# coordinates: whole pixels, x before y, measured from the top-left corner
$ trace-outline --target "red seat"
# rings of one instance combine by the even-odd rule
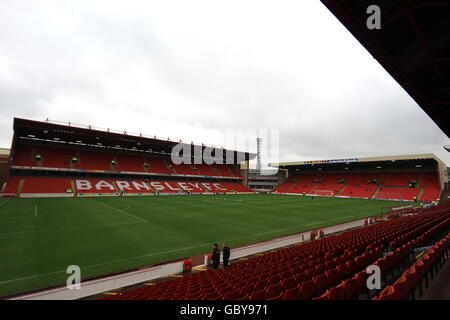
[[[256,291],[252,293],[249,299],[252,300],[265,300],[266,296],[265,294],[265,290],[259,290],[261,291]]]
[[[299,299],[299,290],[297,287],[293,287],[295,288],[292,288],[285,290],[282,298],[284,300],[295,300]]]
[[[257,282],[254,287],[254,291],[259,291],[265,289],[266,285],[266,281],[261,280]]]
[[[211,291],[211,292],[204,293],[201,298],[203,300],[215,300],[219,299],[219,295],[215,291]]]
[[[266,291],[266,298],[269,299],[276,297],[277,297],[281,294],[282,290],[281,285],[279,284],[275,284],[269,286]]]
[[[308,300],[312,298],[315,292],[314,287],[314,282],[313,280],[310,280],[302,282],[299,288],[300,295],[300,299],[304,300]]]
[[[295,281],[297,284],[298,285],[307,280],[306,274],[304,271],[303,273],[297,274],[295,277]]]
[[[322,294],[323,292],[327,287],[327,283],[325,274],[321,274],[317,276],[316,277],[314,280],[315,294],[318,295]]]
[[[321,295],[317,297],[313,298],[313,300],[329,300],[329,296],[328,298],[329,291],[327,291]]]
[[[345,300],[345,297],[343,283],[342,283],[337,286],[332,288],[328,291],[328,299],[331,300]]]
[[[287,278],[282,281],[282,286],[284,290],[289,289],[296,287],[296,282],[291,278]]]
[[[397,294],[398,299],[403,300],[408,299],[409,297],[409,289],[407,281],[405,276],[402,275],[393,285]]]
[[[398,300],[397,294],[394,287],[392,286],[387,286],[380,294],[378,298],[380,300]]]
[[[344,294],[346,300],[354,298],[357,291],[357,282],[356,278],[351,278],[346,280],[343,282]]]
[[[272,285],[279,284],[280,282],[280,278],[277,276],[273,276],[269,279],[268,284],[268,285]]]
[[[253,285],[247,285],[243,287],[240,291],[240,295],[242,296],[246,296],[251,294],[252,292],[253,294],[254,288],[253,290]]]
[[[329,287],[331,287],[333,286],[339,281],[338,272],[337,268],[333,268],[335,269],[331,269],[326,272],[327,283]]]
[[[223,296],[223,300],[235,300],[240,298],[241,297],[239,293],[236,291],[230,291],[226,292]]]

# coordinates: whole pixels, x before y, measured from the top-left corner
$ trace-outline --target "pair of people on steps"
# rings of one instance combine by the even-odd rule
[[[216,269],[219,267],[220,261],[220,251],[216,242],[213,246],[212,259],[213,268]],[[224,241],[223,246],[223,266],[224,268],[228,268],[228,264],[230,256],[230,249]]]

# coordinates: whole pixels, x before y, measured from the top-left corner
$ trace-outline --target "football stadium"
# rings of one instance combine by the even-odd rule
[[[40,121],[12,116],[10,120],[12,135],[11,147],[0,151],[0,298],[11,300],[85,299],[97,300],[395,300],[448,299],[450,238],[449,176],[446,163],[433,153],[387,154],[377,149],[378,156],[360,156],[356,148],[350,158],[292,159],[288,162],[268,163],[277,172],[267,176],[251,168],[251,162],[260,161],[260,153],[179,141],[48,119]],[[407,1],[394,5],[389,1],[323,1],[325,6],[373,56],[448,137],[449,131],[448,111],[450,106],[448,37],[450,29],[448,17],[449,5],[443,2]],[[366,8],[376,2],[384,12],[382,28],[373,32],[366,27]],[[174,163],[173,151],[181,142],[184,147],[181,154],[189,163]],[[220,254],[212,253],[214,243],[219,244]],[[224,244],[231,249],[229,257],[224,257]],[[211,163],[205,154],[212,155],[215,161]],[[401,38],[395,35],[402,32],[408,36]]]

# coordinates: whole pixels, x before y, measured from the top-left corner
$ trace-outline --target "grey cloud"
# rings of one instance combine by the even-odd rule
[[[336,29],[334,22],[320,30],[320,41],[310,43],[312,30],[301,29],[294,19],[290,21],[292,30],[285,30],[283,47],[278,41],[272,54],[264,55],[271,46],[254,40],[254,47],[249,45],[266,19],[257,19],[252,27],[238,19],[231,28],[225,28],[209,18],[203,29],[189,28],[188,20],[181,21],[170,15],[170,4],[163,10],[141,4],[127,7],[123,11],[103,9],[97,2],[92,7],[86,2],[56,2],[42,6],[40,2],[26,4],[15,1],[8,4],[0,15],[0,73],[3,63],[18,81],[9,81],[0,75],[0,112],[1,146],[9,146],[12,133],[12,116],[40,119],[51,117],[55,108],[64,108],[63,120],[86,124],[123,125],[132,131],[163,135],[215,144],[215,137],[204,134],[212,129],[222,130],[234,128],[274,128],[280,130],[280,156],[284,161],[392,154],[434,152],[449,164],[450,158],[442,149],[442,144],[449,144],[448,139],[395,81],[368,55],[343,27]],[[314,59],[314,49],[323,60],[323,50],[331,50],[326,43],[334,41],[335,34],[346,40],[348,55],[335,56],[329,51],[327,61]],[[326,69],[335,64],[352,66],[354,56],[363,61],[345,72]],[[204,18],[205,12],[190,12],[192,24]],[[272,35],[267,35],[267,42],[278,40]],[[61,101],[69,101],[71,105],[57,106]],[[294,47],[303,40],[305,49]],[[326,8],[322,8],[323,19],[327,19]],[[278,11],[273,17],[280,20],[282,16]],[[300,55],[289,55],[290,50]],[[159,134],[154,128],[165,131]],[[53,7],[58,9],[53,17]],[[208,33],[209,28],[218,32]],[[367,69],[359,70],[365,64]]]

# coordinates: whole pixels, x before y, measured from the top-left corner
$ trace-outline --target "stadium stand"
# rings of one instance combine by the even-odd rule
[[[440,192],[439,184],[437,175],[434,173],[424,173],[422,178],[421,185],[422,189],[423,187],[423,192],[421,197],[418,199],[421,201],[434,201],[439,198]]]
[[[428,249],[425,254],[410,267],[402,273],[402,274],[392,285],[386,286],[378,296],[373,299],[376,300],[397,300],[416,299],[423,295],[424,287],[423,282],[425,282],[425,288],[429,288],[430,276],[432,280],[438,271],[449,257],[450,241],[450,232],[445,237]],[[437,226],[442,231],[446,226],[442,223]]]
[[[230,171],[228,166],[226,165],[215,165],[214,168],[216,168],[217,172],[224,177],[233,177],[233,175],[231,171]]]
[[[368,182],[372,181],[379,180],[381,174],[360,174],[356,173],[349,176],[347,180],[347,185],[340,194],[340,196],[343,196],[359,198],[365,198],[369,199],[373,196],[379,185]]]
[[[32,158],[33,148],[30,146],[22,145],[24,146],[18,146],[15,148],[14,155],[14,163],[12,164],[19,166],[30,166],[30,167],[39,165],[37,160]]]
[[[367,174],[355,173],[350,175],[340,174],[295,174],[287,179],[283,184],[278,187],[275,191],[281,193],[288,193],[326,195],[334,194],[343,197],[365,198],[369,199],[372,198],[392,200],[403,200],[412,201],[416,198],[422,201],[434,201],[439,197],[440,191],[437,173],[422,173],[421,183],[419,173],[407,173]],[[409,186],[410,182],[414,182],[414,187]]]
[[[39,153],[42,157],[43,160],[42,165],[43,167],[56,168],[71,168],[71,160],[76,154],[74,150],[71,150],[59,148],[39,147],[41,148],[37,148],[36,153]]]
[[[418,181],[419,177],[419,173],[413,173],[404,172],[400,173],[385,173],[381,179],[381,185],[385,187],[408,187],[408,184],[412,181]]]
[[[407,200],[412,201],[418,195],[419,191],[418,189],[399,188],[391,187],[393,188],[385,187],[381,187],[376,196],[374,196],[378,199],[400,200]]]
[[[315,188],[314,193],[317,194],[328,194],[325,192],[332,192],[332,195],[336,195],[344,188],[346,179],[348,178],[348,175],[344,173],[340,174],[321,174],[317,176],[317,178],[320,182],[318,186]]]
[[[197,169],[199,174],[205,176],[221,176],[221,175],[218,171],[217,173],[217,169],[208,165],[204,164],[194,164],[193,167]]]
[[[137,173],[147,172],[145,167],[144,165],[146,162],[145,158],[143,157],[128,155],[120,154],[116,156],[116,157],[118,161],[118,164],[116,168],[118,172],[139,172]]]
[[[410,258],[413,249],[424,235],[431,237],[450,226],[450,208],[445,206],[431,208],[418,215],[401,217],[314,241],[286,248],[260,256],[232,263],[229,269],[215,269],[189,274],[181,278],[160,282],[154,285],[128,290],[116,295],[103,298],[105,300],[132,300],[136,299],[157,300],[211,300],[222,299],[226,300],[297,299],[357,299],[368,292],[366,284],[367,276],[366,267],[373,264],[379,265],[384,276],[406,259]],[[445,247],[442,241],[437,244],[441,248]],[[387,292],[392,293],[393,289],[388,287]],[[431,262],[435,258],[429,257]]]
[[[93,152],[89,151],[80,151],[80,162],[74,166],[78,169],[99,170],[105,170],[112,171],[113,167],[110,162],[114,160],[112,153]]]
[[[30,177],[24,178],[24,182],[23,186],[22,193],[29,194],[38,194],[42,193],[51,194],[66,193],[67,190],[71,190],[71,180],[67,178],[52,178]]]
[[[114,184],[112,180],[98,179],[75,179],[75,183],[76,189],[78,193],[114,193],[119,191]],[[45,189],[45,183],[43,187]]]
[[[174,164],[171,160],[170,154],[175,142],[140,136],[112,133],[109,129],[105,131],[93,130],[90,126],[87,128],[43,122],[14,118],[14,128],[16,134],[11,151],[11,157],[6,159],[3,189],[1,196],[20,196],[28,194],[35,196],[43,195],[50,196],[66,193],[68,197],[79,194],[86,195],[135,195],[155,193],[167,194],[180,193],[215,193],[254,192],[242,184],[243,178],[238,171],[238,165],[220,164]],[[247,160],[256,155],[233,151],[233,157],[237,159],[240,153]]]
[[[107,179],[80,178],[78,179],[39,177],[11,177],[4,191],[5,194],[12,194],[21,193],[28,194],[32,193],[51,194],[65,193],[72,189],[70,181],[74,180],[75,189],[78,194],[109,194],[121,192],[131,194],[160,192],[158,193],[179,193],[183,192],[194,193],[231,193],[235,192],[240,193],[247,193],[253,191],[237,182],[229,182],[225,183],[219,182],[177,181],[133,180],[119,179],[121,180]],[[23,187],[19,192],[18,188],[21,180],[23,180]]]
[[[13,194],[15,195],[18,191],[19,184],[22,179],[23,178],[19,177],[13,176],[14,177],[10,177],[8,182],[4,191],[4,194]]]
[[[288,188],[289,193],[309,193],[319,184],[314,182],[314,180],[318,178],[317,175],[313,174],[297,174],[293,176],[289,180],[288,178],[287,182],[291,182],[293,184]],[[280,190],[280,186],[279,188],[276,190]]]
[[[147,157],[147,163],[149,166],[148,171],[153,173],[166,174],[174,174],[173,170],[170,170],[166,163],[165,162],[162,158],[154,157]]]

